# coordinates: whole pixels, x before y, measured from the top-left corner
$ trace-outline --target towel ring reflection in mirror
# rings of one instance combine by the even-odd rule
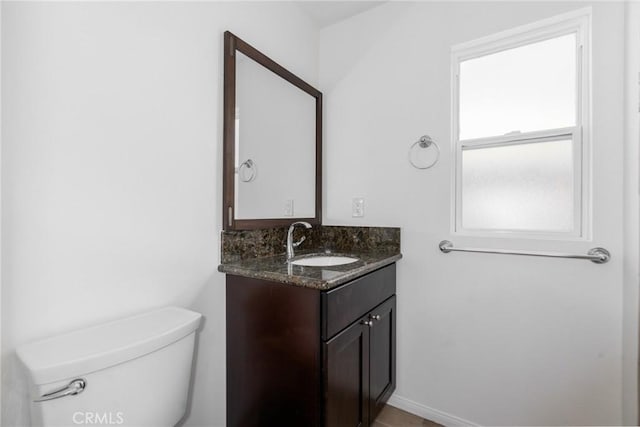
[[[438,162],[440,154],[440,149],[436,142],[428,135],[425,135],[421,137],[420,136],[419,140],[412,144],[409,151],[409,161],[414,168],[419,169],[428,169],[435,165]],[[424,149],[428,149],[431,147],[435,148],[435,152],[433,160],[424,162],[418,154],[420,150]]]
[[[257,175],[257,166],[255,162],[251,159],[247,159],[239,165],[236,171],[241,182],[250,182],[254,181]]]

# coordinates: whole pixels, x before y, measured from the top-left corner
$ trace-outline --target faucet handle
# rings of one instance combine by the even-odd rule
[[[299,241],[292,244],[293,247],[298,247],[302,242],[306,240],[306,237],[304,236],[302,236]]]

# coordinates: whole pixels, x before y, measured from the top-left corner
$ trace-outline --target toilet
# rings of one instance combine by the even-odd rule
[[[100,425],[167,427],[176,425],[185,414],[194,352],[195,333],[201,321],[201,314],[177,307],[168,307],[57,336],[23,346],[16,351],[29,376],[32,426],[57,427]]]

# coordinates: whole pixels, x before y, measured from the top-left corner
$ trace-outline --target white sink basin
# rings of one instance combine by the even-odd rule
[[[320,256],[313,256],[290,261],[290,263],[294,265],[305,266],[317,266],[321,267],[330,266],[335,266],[349,264],[358,261],[358,258],[349,257],[343,256],[339,256],[324,255]]]

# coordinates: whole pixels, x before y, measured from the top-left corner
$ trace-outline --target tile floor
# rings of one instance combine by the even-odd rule
[[[426,427],[424,426],[433,427],[442,427],[441,425],[431,421],[423,419],[417,416],[389,405],[386,405],[382,410],[372,425],[372,427]]]

